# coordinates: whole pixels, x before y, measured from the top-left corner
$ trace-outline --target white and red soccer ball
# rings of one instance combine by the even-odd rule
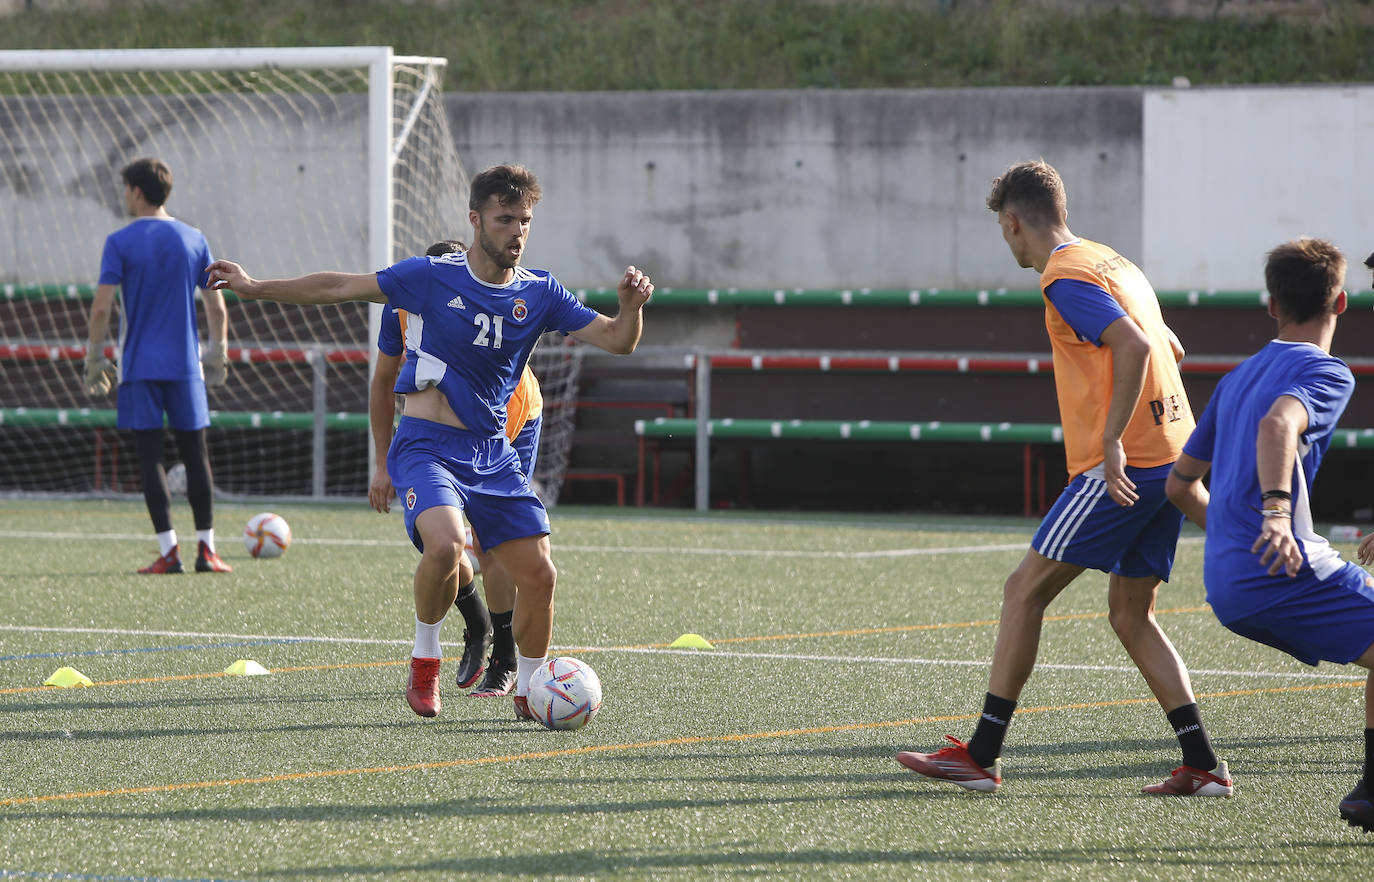
[[[597,714],[602,702],[602,688],[599,678],[593,669],[583,661],[569,657],[553,657],[548,659],[532,674],[529,682],[528,707],[534,718],[550,729],[570,730],[584,727]]]
[[[248,551],[254,558],[276,558],[284,554],[292,539],[291,529],[283,518],[271,512],[265,512],[256,515],[250,519],[244,529],[243,540]]]

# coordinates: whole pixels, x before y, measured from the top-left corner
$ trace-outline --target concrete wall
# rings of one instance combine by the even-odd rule
[[[1034,273],[1014,266],[983,203],[990,180],[1014,161],[1043,155],[1058,167],[1068,183],[1071,227],[1079,234],[1108,242],[1141,264],[1159,288],[1258,288],[1261,253],[1284,238],[1300,234],[1331,236],[1358,262],[1374,245],[1374,196],[1362,160],[1374,138],[1374,86],[1276,89],[1146,90],[1122,88],[522,94],[446,95],[454,140],[470,172],[503,160],[528,164],[546,187],[527,260],[577,287],[611,284],[628,262],[645,266],[661,285],[676,287],[1033,287]],[[11,104],[0,119],[0,282],[60,283],[92,281],[104,235],[121,223],[117,171],[132,156],[162,154],[178,174],[170,210],[205,229],[217,254],[240,257],[259,274],[289,274],[323,268],[366,270],[365,147],[357,127],[361,96],[352,96],[289,122],[271,112],[245,129],[227,99],[199,98],[179,106],[192,125],[174,130],[136,103],[57,114]],[[1352,272],[1354,288],[1369,281]]]
[[[537,171],[544,185],[528,259],[575,285],[607,284],[630,262],[647,266],[660,283],[677,287],[1033,287],[1034,276],[1011,263],[993,218],[982,205],[991,179],[1016,160],[1044,156],[1053,161],[1073,186],[1074,221],[1133,256],[1140,251],[1141,116],[1138,89],[1070,89],[745,91],[705,93],[450,94],[446,100],[456,143],[470,173],[497,162],[520,162]]]
[[[1374,180],[1370,174],[1374,127],[1374,86],[1175,90],[1152,91],[1144,94],[1144,260],[1156,288],[1263,288],[1264,251],[1301,234],[1333,239],[1354,263],[1347,283],[1354,288],[1368,288],[1369,276],[1360,263],[1374,247]]]

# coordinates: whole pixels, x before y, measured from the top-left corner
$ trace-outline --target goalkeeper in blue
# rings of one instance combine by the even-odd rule
[[[164,207],[172,188],[172,172],[162,160],[144,157],[122,168],[124,206],[134,220],[108,236],[103,247],[98,283],[90,313],[83,385],[89,395],[101,398],[117,387],[117,427],[133,434],[145,500],[159,544],[159,558],[137,572],[145,574],[172,574],[185,572],[171,518],[171,499],[164,470],[165,416],[186,471],[188,501],[192,509],[197,538],[195,572],[229,573],[232,569],[216,554],[213,525],[213,483],[205,435],[210,421],[206,386],[223,385],[227,374],[227,312],[221,291],[209,290],[206,269],[212,258],[202,231],[173,218]],[[202,299],[209,339],[204,349],[199,344],[195,297],[197,287],[204,288]],[[105,356],[105,342],[117,308],[119,327],[115,363]]]
[[[485,548],[497,556],[518,586],[512,620],[517,666],[514,703],[517,716],[530,719],[527,702],[529,677],[545,659],[551,641],[556,573],[550,554],[548,515],[521,468],[519,457],[505,433],[507,405],[540,334],[558,330],[617,355],[634,351],[642,331],[642,309],[654,290],[649,276],[630,265],[617,284],[618,312],[613,319],[584,305],[548,272],[520,267],[541,189],[533,173],[521,166],[503,165],[484,170],[470,184],[469,214],[474,244],[464,253],[410,258],[373,274],[324,272],[286,280],[256,281],[235,263],[219,260],[209,266],[212,287],[231,289],[242,298],[320,305],[351,301],[385,302],[407,312],[406,347],[416,358],[407,358],[399,384],[407,390],[406,409],[386,455],[388,472],[400,498],[407,532],[422,555],[414,577],[415,639],[405,698],[420,717],[439,714],[440,624],[455,601],[458,569],[466,541],[465,513]]]
[[[1321,661],[1356,664],[1371,670],[1365,691],[1365,751],[1362,777],[1339,805],[1339,815],[1351,825],[1374,832],[1374,623],[1374,578],[1357,565],[1345,561],[1314,528],[1310,504],[1313,481],[1355,384],[1349,367],[1330,353],[1335,327],[1349,300],[1343,288],[1347,265],[1339,249],[1325,240],[1302,238],[1282,244],[1268,254],[1265,275],[1270,315],[1277,321],[1277,338],[1222,378],[1169,476],[1166,493],[1178,508],[1206,530],[1204,577],[1207,600],[1222,624],[1233,632],[1281,650],[1311,666]],[[1210,491],[1200,480],[1211,470]]]

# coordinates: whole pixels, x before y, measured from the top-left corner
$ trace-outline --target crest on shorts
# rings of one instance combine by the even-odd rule
[[[512,316],[517,321],[524,321],[528,314],[527,306],[524,299],[518,298],[513,301]]]
[[[405,497],[405,502],[408,510],[414,510],[417,500],[417,496],[413,487],[412,487],[407,490]]]

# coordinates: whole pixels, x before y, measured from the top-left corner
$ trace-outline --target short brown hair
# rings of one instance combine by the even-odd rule
[[[470,185],[469,209],[479,211],[494,195],[502,206],[514,204],[532,207],[539,202],[542,194],[540,186],[534,173],[520,165],[504,164],[488,168],[474,177]]]
[[[1303,237],[1281,244],[1268,253],[1265,270],[1266,287],[1281,313],[1290,320],[1301,323],[1324,313],[1343,287],[1347,265],[1346,259],[1338,248],[1327,240]]]
[[[1067,201],[1062,180],[1056,170],[1042,159],[1015,164],[994,180],[985,204],[992,212],[1013,211],[1031,225],[1045,227],[1064,222],[1067,214]]]
[[[467,250],[467,244],[460,240],[441,240],[429,246],[425,252],[426,256],[432,257],[436,257]]]
[[[121,171],[121,177],[127,185],[141,191],[144,197],[151,205],[160,206],[165,203],[171,192],[173,180],[170,168],[158,158],[140,158],[126,165]]]

